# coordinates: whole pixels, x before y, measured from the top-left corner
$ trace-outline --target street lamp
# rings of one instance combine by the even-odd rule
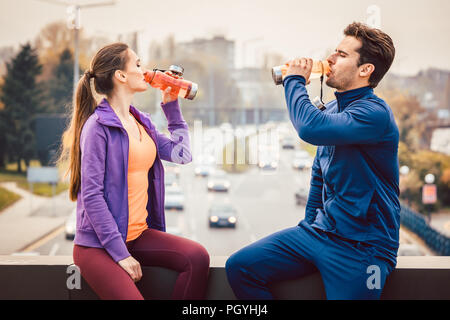
[[[409,197],[409,192],[406,187],[405,189],[404,183],[405,185],[405,179],[408,174],[409,174],[410,170],[408,166],[404,165],[402,166],[401,166],[399,171],[400,175],[400,192],[404,194],[404,197],[406,201],[408,207],[410,206]]]
[[[81,8],[90,8],[104,6],[113,5],[117,2],[115,0],[100,2],[88,3],[80,4],[75,1],[71,0],[36,0],[43,2],[59,5],[68,6],[66,11],[68,15],[67,22],[68,28],[74,30],[74,84],[73,82],[74,94],[75,92],[77,83],[80,77],[79,72],[79,30],[81,27]]]
[[[430,173],[426,175],[424,179],[426,184],[423,186],[422,193],[422,201],[426,208],[428,219],[429,222],[431,219],[431,207],[437,200],[437,189],[436,184],[434,184],[435,179],[434,175]]]
[[[427,174],[424,179],[427,184],[433,184],[435,180],[435,176],[432,174]]]
[[[408,166],[405,165],[401,167],[400,170],[400,174],[403,176],[409,175],[408,174],[410,170]]]

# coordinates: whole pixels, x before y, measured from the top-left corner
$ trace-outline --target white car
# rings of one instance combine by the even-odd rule
[[[163,160],[164,169],[166,173],[170,173],[168,172],[175,174],[175,175],[178,179],[180,175],[180,166],[177,164],[172,162],[164,161]]]
[[[302,150],[295,152],[293,161],[292,162],[292,167],[295,169],[299,170],[308,169],[312,167],[312,160],[309,154],[305,150]]]
[[[179,182],[178,179],[177,175],[173,172],[165,172],[164,177],[164,182],[166,187],[175,186],[177,186]]]
[[[165,209],[170,209],[183,210],[184,208],[184,204],[185,200],[184,195],[180,187],[176,186],[170,186],[165,189]]]
[[[277,169],[278,165],[278,161],[274,159],[266,158],[264,159],[260,159],[259,164],[259,168],[265,170],[273,170]]]
[[[294,169],[301,170],[309,168],[313,167],[312,166],[311,160],[307,159],[295,158],[292,162],[292,166]]]
[[[215,169],[211,166],[207,165],[201,165],[196,167],[195,167],[194,171],[196,176],[200,176],[205,177],[209,176],[214,170]]]
[[[215,170],[213,174],[209,178],[207,183],[208,191],[218,191],[227,192],[229,189],[231,184],[227,177],[226,176],[226,172],[222,170]]]

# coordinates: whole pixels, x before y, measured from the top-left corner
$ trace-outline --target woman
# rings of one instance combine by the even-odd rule
[[[77,86],[71,123],[63,138],[63,150],[59,162],[69,159],[70,187],[70,198],[77,201],[77,222],[73,253],[74,262],[80,269],[82,276],[101,299],[144,299],[134,283],[142,278],[141,265],[166,267],[180,272],[172,294],[172,299],[203,299],[209,271],[209,255],[201,245],[190,240],[165,233],[164,200],[164,171],[161,159],[182,164],[192,161],[187,125],[183,118],[178,104],[177,95],[171,94],[170,88],[163,92],[161,106],[167,118],[170,138],[157,131],[148,114],[142,113],[131,105],[135,93],[145,91],[147,87],[137,54],[124,43],[114,43],[99,50],[91,61],[90,70],[83,75]],[[91,79],[97,93],[106,96],[98,105],[91,89]]]

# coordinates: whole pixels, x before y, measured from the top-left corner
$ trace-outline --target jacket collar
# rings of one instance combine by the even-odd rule
[[[373,88],[372,88],[368,86],[350,90],[342,92],[335,92],[335,94],[338,104],[338,111],[340,112],[344,110],[349,104],[355,101],[363,98],[373,94]]]
[[[94,112],[96,113],[98,117],[97,121],[104,125],[109,126],[123,128],[123,126],[120,120],[110,105],[106,98],[103,98],[96,108]],[[130,105],[130,111],[136,119],[148,129],[151,129],[150,120],[138,110],[134,106]]]

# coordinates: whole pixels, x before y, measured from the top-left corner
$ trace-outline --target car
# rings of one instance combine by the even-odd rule
[[[184,208],[184,202],[185,200],[184,195],[180,187],[178,186],[170,186],[165,189],[165,198],[164,205],[165,209],[170,209],[183,210]]]
[[[285,149],[295,149],[296,141],[294,138],[290,137],[286,137],[282,139],[281,144],[282,148]]]
[[[228,204],[215,204],[210,207],[208,214],[209,227],[228,227],[235,228],[237,221],[237,214],[236,210],[232,205]]]
[[[308,198],[307,192],[305,189],[301,188],[300,187],[296,193],[295,191],[295,195],[296,205],[306,205],[307,203],[307,196]]]
[[[300,170],[307,169],[312,167],[312,161],[310,155],[304,150],[300,150],[295,153],[292,162],[292,167],[295,169]]]
[[[164,175],[164,182],[166,187],[174,186],[178,185],[178,180],[177,175],[173,172],[165,172]]]
[[[180,175],[180,166],[175,163],[166,161],[163,161],[164,169],[166,173],[170,172],[175,174],[177,179]]]
[[[292,167],[297,170],[301,170],[306,169],[311,167],[311,161],[308,159],[304,159],[294,158],[292,162]]]
[[[69,216],[66,220],[65,225],[65,238],[68,240],[72,240],[75,238],[76,224],[76,212],[77,212],[76,208],[74,208]]]
[[[215,169],[211,166],[207,165],[200,165],[196,167],[195,168],[194,170],[195,176],[208,177],[214,170]]]
[[[264,158],[266,159],[260,159],[259,163],[258,165],[260,169],[265,170],[276,170],[278,166],[278,161],[274,160],[276,159]]]
[[[207,185],[208,191],[215,191],[226,192],[229,190],[230,186],[230,181],[227,179],[225,171],[221,170],[215,170],[211,175],[208,180]]]

